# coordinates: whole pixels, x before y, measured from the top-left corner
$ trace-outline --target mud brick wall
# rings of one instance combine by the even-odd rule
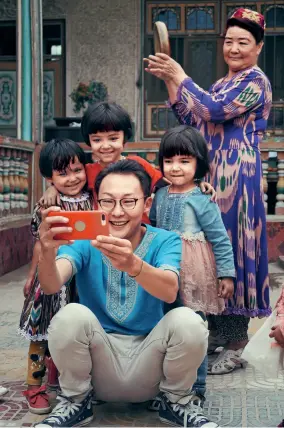
[[[30,224],[20,226],[16,227],[6,228],[4,230],[0,230],[0,276],[4,274],[14,270],[30,262],[32,257],[33,243],[33,238],[30,231]]]

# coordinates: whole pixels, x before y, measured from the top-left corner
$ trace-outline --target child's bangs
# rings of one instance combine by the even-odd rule
[[[197,154],[193,147],[193,146],[191,142],[188,138],[184,138],[184,136],[179,134],[174,134],[176,135],[170,135],[166,138],[164,139],[163,146],[163,151],[162,156],[165,158],[170,158],[176,156],[184,155],[185,156],[192,156],[197,157]]]
[[[70,147],[67,149],[69,149],[67,154],[63,147],[58,148],[58,152],[53,154],[52,165],[52,170],[61,171],[59,172],[64,171],[69,167],[70,163],[74,163],[76,159],[76,157],[78,158],[79,162],[85,165],[85,156],[83,151],[83,156],[81,152],[81,151],[78,150],[78,152]]]
[[[124,131],[126,126],[126,125],[123,120],[116,115],[109,111],[107,111],[102,114],[95,117],[94,117],[92,122],[88,130],[88,134],[95,134],[98,132],[108,132],[115,131],[113,132]]]

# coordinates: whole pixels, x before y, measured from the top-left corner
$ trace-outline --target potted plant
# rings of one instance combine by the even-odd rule
[[[101,101],[105,101],[108,97],[108,93],[106,85],[101,82],[99,82],[92,80],[87,84],[83,82],[79,82],[76,88],[72,92],[69,96],[72,100],[74,104],[73,111],[76,113],[78,113],[86,108],[90,104]],[[56,117],[54,118],[56,125],[60,127],[67,126],[80,126],[81,121],[81,117],[75,116],[73,117]]]
[[[106,85],[104,83],[95,81],[96,80],[92,80],[87,84],[80,82],[78,85],[72,92],[69,96],[72,100],[74,104],[73,112],[78,113],[83,109],[85,109],[89,105],[101,101],[105,101],[108,97],[108,93]]]

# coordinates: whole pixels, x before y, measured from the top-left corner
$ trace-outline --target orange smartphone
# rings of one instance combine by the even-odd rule
[[[53,211],[48,214],[49,217],[54,216],[60,216],[65,217],[69,219],[69,223],[59,223],[53,224],[53,227],[60,227],[65,226],[72,227],[73,231],[69,233],[60,233],[53,238],[56,240],[94,240],[99,235],[109,236],[109,230],[108,215],[102,211]]]

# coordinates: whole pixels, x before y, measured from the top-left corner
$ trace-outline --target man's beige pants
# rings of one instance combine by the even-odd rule
[[[186,403],[193,384],[197,376],[197,370],[204,358],[207,351],[208,331],[202,318],[189,308],[177,308],[167,313],[151,332],[146,336],[131,336],[119,334],[107,334],[102,327],[95,315],[86,307],[79,304],[71,303],[59,311],[53,319],[50,326],[48,343],[51,355],[60,373],[60,384],[63,394],[78,401],[82,400],[91,389],[91,383],[94,387],[96,399],[107,401],[142,402],[155,397],[159,391],[163,391],[172,402]]]

